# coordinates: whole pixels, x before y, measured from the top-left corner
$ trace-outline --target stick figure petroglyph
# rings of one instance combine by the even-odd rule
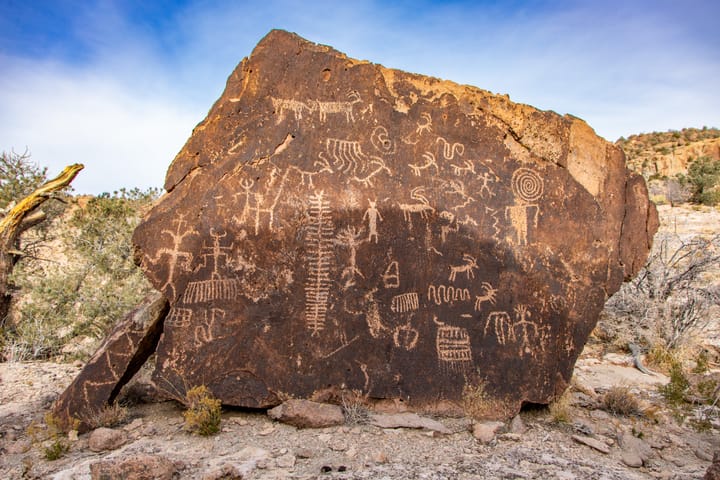
[[[368,221],[368,236],[367,241],[370,242],[374,238],[376,244],[378,241],[377,222],[378,220],[382,221],[383,218],[376,206],[377,200],[372,200],[368,199],[369,205],[363,216],[363,222],[366,218]]]
[[[491,190],[490,184],[497,182],[500,178],[491,170],[493,169],[488,168],[489,172],[484,172],[482,176],[476,177],[482,181],[480,188],[480,194],[481,198],[486,198],[486,194],[488,198],[495,196],[495,193]]]
[[[348,248],[350,252],[349,263],[347,267],[342,270],[341,279],[345,279],[345,289],[355,285],[355,275],[359,275],[362,278],[366,278],[357,267],[356,262],[356,253],[358,247],[368,240],[360,238],[365,234],[362,229],[358,230],[354,227],[350,226],[340,230],[334,243]]]
[[[228,246],[221,246],[220,241],[227,236],[227,232],[223,231],[220,233],[211,228],[209,233],[213,241],[212,246],[207,246],[203,245],[202,252],[209,252],[200,254],[204,261],[196,267],[195,271],[208,266],[208,258],[210,258],[212,263],[211,278],[213,280],[220,280],[220,275],[218,270],[221,264],[221,259],[224,259],[224,263],[227,267],[231,265],[230,256],[228,252],[234,248],[234,243],[232,243]]]
[[[172,292],[169,296],[171,300],[175,298],[177,293],[175,287],[175,278],[178,267],[188,271],[193,260],[193,253],[181,250],[181,246],[185,238],[193,235],[197,236],[199,235],[197,231],[185,228],[186,223],[181,213],[172,223],[176,226],[175,231],[165,229],[160,231],[160,236],[165,235],[170,237],[173,245],[169,248],[161,248],[157,250],[154,257],[148,257],[148,261],[153,264],[157,264],[163,257],[167,258],[168,271],[166,282],[159,289],[164,292],[168,287]]]

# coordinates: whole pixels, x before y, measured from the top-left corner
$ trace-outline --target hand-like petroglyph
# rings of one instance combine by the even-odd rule
[[[411,190],[411,198],[420,202],[421,203],[407,204],[397,204],[401,211],[402,210],[405,221],[412,227],[412,213],[419,213],[422,219],[426,219],[429,213],[434,213],[435,209],[429,205],[429,200],[424,195],[424,187],[416,187]]]
[[[177,307],[171,309],[167,317],[164,322],[164,325],[168,327],[179,328],[186,328],[191,324],[193,313],[192,309],[182,308],[175,308]]]
[[[362,101],[360,95],[357,91],[352,91],[347,94],[348,101],[315,101],[316,108],[319,112],[319,117],[321,122],[325,122],[328,114],[344,114],[347,122],[352,124],[355,120],[353,113],[353,106]]]
[[[468,331],[464,328],[451,326],[439,321],[435,316],[433,320],[438,326],[436,337],[436,350],[441,370],[445,372],[462,373],[467,372],[472,366],[473,359],[470,339]]]
[[[463,254],[463,258],[464,264],[455,266],[450,266],[450,270],[449,281],[454,282],[458,273],[465,273],[468,280],[474,278],[474,270],[479,268],[477,262],[476,258],[471,255],[467,254]]]
[[[513,173],[512,180],[512,189],[515,199],[515,204],[505,208],[505,215],[510,221],[516,233],[516,241],[517,245],[527,245],[528,239],[528,211],[534,208],[533,222],[533,226],[537,228],[539,213],[539,206],[533,202],[537,201],[543,194],[543,182],[541,177],[534,171],[524,167],[518,169]]]
[[[439,143],[442,145],[442,149],[443,157],[447,160],[453,160],[456,154],[460,156],[464,155],[465,146],[460,143],[450,143],[442,137],[438,137],[435,143]]]
[[[421,176],[421,172],[431,167],[435,167],[435,173],[438,174],[439,170],[434,154],[430,152],[426,152],[421,155],[425,159],[425,163],[418,165],[409,163],[408,166],[410,166],[416,176]]]
[[[244,195],[245,201],[240,217],[236,216],[232,218],[241,225],[247,225],[251,220],[254,224],[255,236],[259,235],[261,224],[262,215],[268,216],[268,230],[274,231],[274,212],[281,197],[289,174],[291,169],[286,170],[282,176],[279,184],[276,186],[279,173],[278,168],[273,168],[265,185],[265,193],[255,192],[251,192],[255,182],[251,179],[244,179],[240,181],[244,193],[236,193],[235,196]],[[272,189],[276,189],[272,197]]]
[[[275,124],[278,124],[285,119],[285,111],[288,110],[293,112],[296,120],[298,121],[303,118],[302,114],[304,110],[310,114],[314,111],[316,107],[294,99],[283,99],[270,96],[273,108],[278,115],[278,119]]]
[[[462,181],[458,180],[450,180],[449,183],[450,189],[445,193],[456,195],[460,197],[463,202],[462,204],[459,204],[452,207],[453,210],[458,210],[465,207],[471,203],[475,201],[475,199],[467,194],[465,185]]]
[[[306,259],[308,272],[308,276],[305,287],[305,294],[306,298],[305,309],[306,326],[315,336],[324,329],[328,305],[330,285],[331,284],[330,271],[333,254],[333,227],[329,202],[322,190],[310,196],[309,223],[307,227],[305,241],[307,245]]]
[[[488,333],[488,330],[492,328],[493,333],[494,333],[498,343],[501,345],[505,345],[507,341],[513,342],[516,340],[513,321],[506,311],[496,311],[489,314],[485,324],[483,332],[486,337]]]
[[[358,230],[351,226],[340,230],[334,243],[345,247],[349,249],[350,254],[347,267],[343,269],[341,276],[345,281],[344,289],[355,285],[355,275],[359,275],[361,278],[365,278],[361,271],[357,268],[356,259],[357,248],[368,240],[360,238],[365,234],[362,229]]]
[[[391,311],[397,313],[404,313],[412,311],[415,311],[419,309],[419,298],[417,292],[411,292],[394,296],[391,301]]]
[[[395,153],[395,143],[389,136],[387,129],[383,126],[377,126],[373,131],[370,139],[373,146],[377,151],[384,155],[391,155]]]
[[[480,188],[480,194],[481,198],[490,198],[496,195],[489,184],[499,181],[499,177],[495,174],[493,170],[487,167],[488,171],[484,172],[482,176],[479,175],[476,177],[482,181]]]
[[[368,221],[368,236],[367,241],[370,242],[374,239],[376,244],[378,241],[377,222],[378,220],[382,221],[384,219],[377,208],[377,201],[368,199],[369,207],[364,213],[363,218],[363,222],[366,218]]]
[[[301,174],[301,183],[304,187],[307,179],[307,181],[309,188],[314,188],[313,182],[313,178],[317,175],[321,173],[328,173],[332,174],[334,171],[327,160],[321,157],[321,160],[313,162],[313,166],[318,167],[318,170],[312,171],[304,170],[299,167],[294,165],[290,167],[292,169],[297,172]]]
[[[211,342],[215,339],[216,325],[216,321],[224,319],[227,313],[223,310],[218,308],[211,308],[209,316],[207,310],[204,311],[204,319],[200,324],[195,327],[194,334],[194,344],[195,348],[199,348],[203,345]]]
[[[419,339],[419,331],[412,326],[409,319],[406,324],[395,327],[393,331],[393,342],[395,347],[404,349],[410,351],[416,347]]]
[[[391,261],[384,272],[382,276],[383,284],[386,289],[393,288],[398,288],[400,284],[399,265],[397,261]]]
[[[428,301],[437,304],[435,305],[448,304],[453,304],[460,301],[467,301],[471,300],[471,296],[469,289],[451,286],[429,284],[427,294]]]
[[[497,291],[491,284],[487,282],[483,282],[481,285],[484,290],[484,294],[476,296],[475,306],[474,307],[475,311],[480,311],[483,302],[487,302],[493,305],[496,303],[496,297]]]
[[[452,164],[450,166],[453,172],[457,176],[461,176],[467,173],[475,174],[475,166],[473,161],[469,160],[464,160],[462,166],[458,165]]]
[[[159,289],[164,292],[168,288],[173,292],[169,295],[170,300],[174,300],[177,294],[175,287],[176,268],[179,267],[189,271],[193,258],[193,253],[181,250],[181,245],[186,237],[193,235],[197,236],[200,234],[195,230],[185,228],[186,223],[181,213],[173,222],[176,226],[175,231],[165,229],[161,230],[160,234],[169,236],[172,240],[172,248],[161,248],[157,250],[154,257],[147,259],[151,264],[157,264],[161,261],[163,257],[167,257],[166,263],[168,267],[167,280]]]
[[[210,235],[213,239],[213,246],[203,245],[202,251],[207,253],[200,254],[204,261],[194,270],[207,268],[210,262],[210,279],[189,282],[183,296],[183,303],[187,304],[200,303],[218,300],[231,300],[236,298],[240,291],[240,285],[238,279],[228,278],[221,278],[219,270],[221,266],[230,266],[230,256],[228,252],[232,251],[234,244],[227,246],[221,246],[221,240],[226,237],[227,232],[220,233],[211,228]]]
[[[405,137],[401,139],[405,144],[414,145],[418,143],[422,134],[432,132],[432,119],[429,113],[425,112],[421,114],[421,119],[417,122],[417,126],[416,130]]]

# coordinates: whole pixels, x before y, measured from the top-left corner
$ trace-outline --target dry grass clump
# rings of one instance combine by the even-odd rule
[[[623,415],[627,416],[640,414],[642,410],[639,402],[635,395],[631,393],[627,386],[613,386],[604,394],[601,401],[601,405],[604,410],[614,415]]]
[[[342,408],[346,423],[353,425],[368,423],[369,418],[369,411],[366,405],[366,397],[358,390],[353,390],[350,392],[344,392],[341,398]]]
[[[107,405],[98,411],[93,413],[88,420],[88,422],[93,429],[101,427],[111,428],[126,423],[128,418],[128,409],[117,402],[112,403],[114,404]]]
[[[483,382],[479,382],[474,384],[467,383],[463,388],[462,397],[462,404],[465,414],[470,418],[477,420],[483,420],[503,418],[507,417],[510,413],[502,399],[495,398],[488,393]]]
[[[549,404],[548,408],[553,422],[560,424],[565,424],[570,422],[572,418],[571,409],[571,396],[569,388],[559,397],[556,400]]]
[[[188,391],[186,395],[187,403],[189,407],[187,411],[182,414],[185,419],[185,429],[192,433],[204,436],[208,436],[218,433],[220,429],[221,415],[221,401],[215,398],[206,386],[202,385],[193,388]]]

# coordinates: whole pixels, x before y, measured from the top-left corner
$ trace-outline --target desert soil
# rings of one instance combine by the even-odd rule
[[[136,403],[128,407],[129,419],[115,430],[122,431],[123,441],[111,450],[96,452],[89,448],[90,432],[70,440],[70,451],[54,462],[45,458],[40,434],[33,434],[33,422],[40,423],[54,400],[80,371],[81,365],[41,362],[0,364],[0,478],[90,479],[90,465],[102,461],[132,459],[144,454],[171,460],[176,478],[199,479],[239,478],[248,479],[641,479],[701,479],[710,464],[713,452],[720,449],[720,422],[714,421],[709,431],[699,432],[674,418],[657,392],[657,386],[669,380],[663,374],[647,375],[634,368],[628,354],[607,352],[606,346],[590,342],[577,363],[565,421],[558,421],[561,416],[542,407],[521,412],[519,420],[501,427],[488,443],[477,439],[472,433],[473,421],[467,418],[434,417],[450,429],[450,434],[407,428],[381,428],[366,423],[361,416],[349,418],[345,425],[318,429],[300,429],[271,420],[264,411],[224,410],[220,433],[204,438],[184,431],[181,405],[173,402]],[[700,212],[687,208],[662,211],[662,230],[683,233],[719,231],[720,215],[716,210]],[[614,385],[627,386],[653,414],[640,416],[614,416],[599,408],[601,395]],[[140,387],[146,383],[148,368],[135,381]]]

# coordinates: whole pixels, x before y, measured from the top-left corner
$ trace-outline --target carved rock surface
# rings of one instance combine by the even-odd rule
[[[307,398],[332,390],[355,389],[372,398],[400,399],[417,409],[460,404],[464,386],[481,384],[492,415],[511,417],[523,402],[547,403],[563,390],[606,298],[643,265],[657,227],[657,215],[642,179],[626,170],[622,151],[599,137],[582,120],[510,102],[506,96],[360,61],[283,31],[271,31],[230,76],[225,91],[168,169],[165,195],[134,233],[138,261],[153,284],[169,298],[172,306],[160,343],[154,380],[168,395],[182,401],[187,388],[204,383],[226,404],[251,407],[274,407],[285,394]]]
[[[114,328],[80,373],[60,396],[53,407],[53,413],[60,421],[62,425],[72,427],[73,420],[80,420],[79,431],[86,431],[92,426],[93,418],[106,406],[113,401],[124,384],[128,382],[154,351],[162,330],[162,322],[168,311],[168,301],[158,291],[149,295]]]

